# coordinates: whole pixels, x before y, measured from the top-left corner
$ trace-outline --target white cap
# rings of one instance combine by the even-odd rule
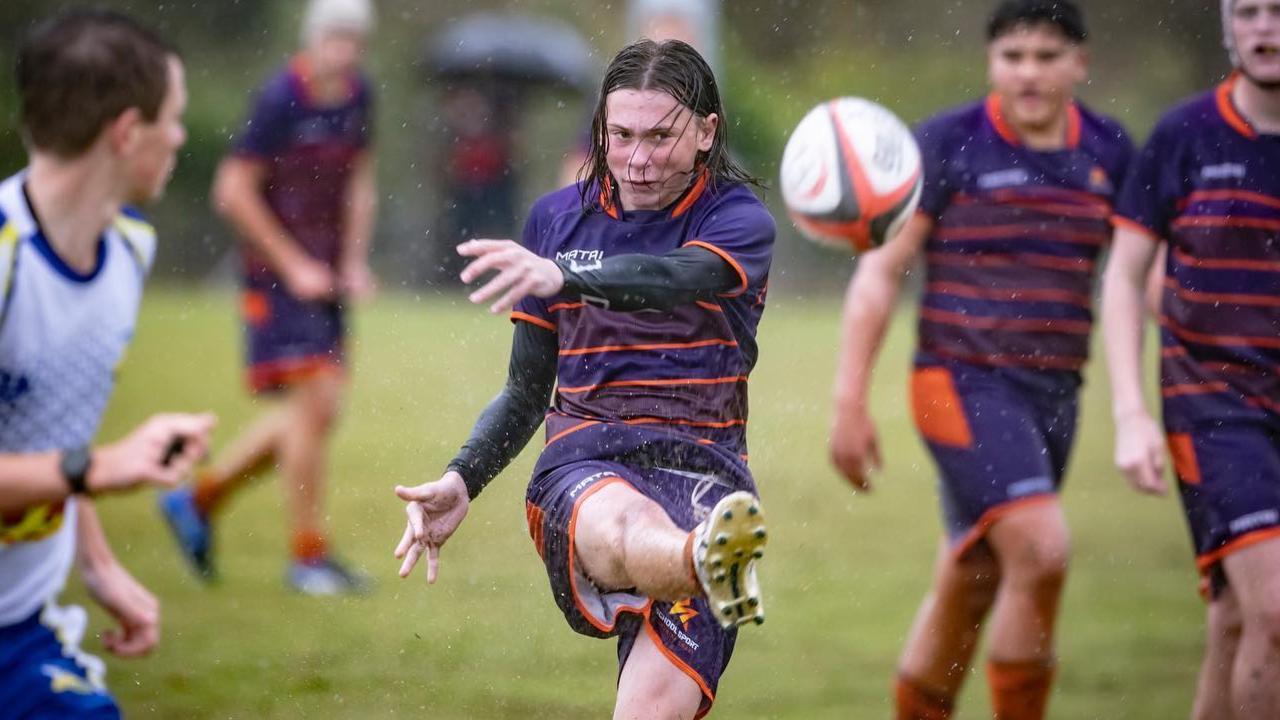
[[[367,35],[372,32],[375,23],[374,10],[371,0],[309,0],[304,18],[302,35],[304,42],[309,42],[323,32],[333,30],[343,30],[352,31]]]
[[[1231,18],[1234,4],[1234,0],[1221,0],[1221,13],[1223,33],[1223,43],[1233,67],[1240,67],[1238,50],[1235,46],[1235,42],[1231,28]]]

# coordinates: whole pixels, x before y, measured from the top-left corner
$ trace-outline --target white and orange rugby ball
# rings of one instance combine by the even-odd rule
[[[872,101],[855,97],[844,97],[823,102],[806,114],[792,133],[784,149],[780,170],[782,195],[792,221],[805,237],[822,244],[859,253],[878,246],[897,232],[918,206],[922,184],[921,154],[910,129],[891,111]]]

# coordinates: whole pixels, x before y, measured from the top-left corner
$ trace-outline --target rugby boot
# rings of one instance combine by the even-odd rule
[[[759,500],[749,492],[737,491],[722,498],[703,522],[694,529],[691,551],[694,570],[709,605],[722,627],[729,628],[752,622],[759,625],[764,622],[763,602],[756,570],[757,561],[762,558],[767,536]]]

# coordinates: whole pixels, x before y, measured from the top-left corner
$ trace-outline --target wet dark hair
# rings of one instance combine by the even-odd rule
[[[610,176],[607,161],[608,139],[606,103],[610,93],[619,90],[657,90],[669,94],[698,118],[716,114],[719,121],[711,148],[705,152],[698,152],[694,168],[703,168],[709,173],[709,183],[746,183],[760,185],[761,181],[747,172],[730,155],[727,148],[727,122],[717,83],[707,62],[692,46],[679,40],[655,41],[642,39],[625,47],[616,54],[605,72],[592,123],[590,152],[579,173],[584,208],[589,207]]]
[[[76,157],[91,146],[105,125],[130,108],[136,107],[147,122],[154,122],[169,88],[169,59],[179,57],[175,48],[130,18],[117,12],[95,9],[79,9],[63,13],[34,27],[20,42],[15,71],[20,102],[20,119],[24,137],[32,147],[64,157]]]
[[[1050,25],[1061,31],[1068,39],[1078,43],[1086,42],[1088,35],[1082,12],[1072,0],[1005,0],[995,10],[988,21],[987,34],[988,42],[993,41],[1021,25]]]

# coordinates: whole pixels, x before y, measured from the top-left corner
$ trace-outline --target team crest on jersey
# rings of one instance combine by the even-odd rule
[[[1090,191],[1099,194],[1110,195],[1113,191],[1113,186],[1105,169],[1100,166],[1095,165],[1090,171],[1088,179],[1088,186]]]
[[[0,404],[14,404],[22,397],[30,392],[30,382],[26,375],[14,373],[4,370],[0,370]]]
[[[680,622],[684,630],[688,630],[688,622],[700,614],[697,610],[692,607],[692,598],[687,598],[675,602],[670,609],[669,614],[675,616]]]

